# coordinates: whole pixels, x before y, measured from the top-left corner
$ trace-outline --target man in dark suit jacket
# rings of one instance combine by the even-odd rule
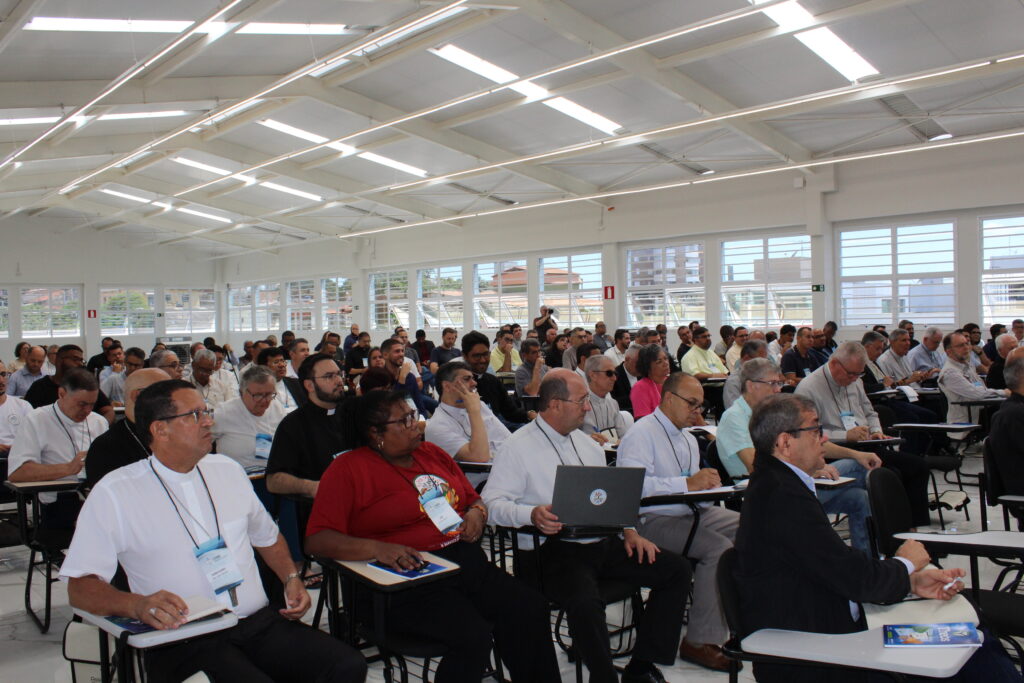
[[[640,346],[632,345],[625,350],[625,360],[615,368],[616,380],[611,393],[621,409],[632,414],[633,410],[630,397],[632,386],[638,381],[636,363],[639,352]]]
[[[943,586],[965,573],[959,569],[926,569],[930,556],[917,541],[906,541],[892,558],[880,561],[846,545],[836,533],[814,494],[811,474],[824,466],[822,434],[813,402],[799,395],[781,395],[760,403],[751,417],[750,428],[755,450],[755,468],[745,496],[735,547],[737,552],[735,578],[738,582],[742,613],[741,637],[764,627],[824,633],[851,633],[867,628],[860,602],[896,602],[912,591],[922,597],[948,599],[964,586],[958,583],[946,591]],[[872,680],[869,674],[802,666],[755,663],[754,674],[759,682],[799,683]]]
[[[1008,354],[1019,346],[1016,337],[1011,334],[1002,334],[996,338],[994,346],[996,354],[996,357],[989,367],[985,379],[986,387],[994,389],[1004,389],[1009,388],[1006,383],[1004,376],[1004,370]]]
[[[989,440],[999,473],[1009,495],[1024,495],[1024,444],[1021,440],[1020,436],[1024,423],[1024,347],[1012,350],[1006,357],[1004,375],[1008,388],[1012,393],[992,418]]]
[[[477,383],[477,391],[482,401],[488,404],[494,414],[512,431],[535,418],[536,412],[526,410],[510,396],[504,384],[495,376],[487,372],[490,362],[490,344],[488,338],[480,332],[472,331],[463,336],[461,343],[463,359],[468,363]]]

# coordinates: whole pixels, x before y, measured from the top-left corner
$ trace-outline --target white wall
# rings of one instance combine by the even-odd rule
[[[216,262],[204,260],[202,253],[173,246],[129,249],[130,240],[116,231],[98,232],[87,226],[74,230],[63,220],[44,215],[36,217],[16,216],[0,223],[2,234],[0,253],[0,287],[9,289],[13,318],[17,308],[17,288],[40,285],[72,285],[82,287],[83,318],[86,310],[98,308],[98,288],[107,285],[190,286],[211,287],[216,279]],[[53,341],[28,339],[37,343],[75,343],[83,346],[88,354],[98,353],[101,336],[98,318],[84,318],[82,337],[62,337]],[[153,342],[153,335],[118,336],[126,346],[139,345],[148,351]],[[0,357],[8,363],[13,357],[13,348],[21,338],[0,339]]]

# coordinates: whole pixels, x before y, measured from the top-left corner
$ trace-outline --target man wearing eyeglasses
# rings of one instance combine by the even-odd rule
[[[604,354],[586,358],[584,369],[587,378],[591,408],[585,415],[582,430],[602,446],[611,442],[615,443],[625,435],[633,423],[632,415],[620,409],[618,402],[612,397],[611,393],[617,378],[614,361]]]
[[[690,375],[681,372],[670,375],[662,387],[662,399],[654,412],[638,420],[619,444],[617,456],[617,467],[643,467],[646,471],[643,488],[643,497],[693,492],[722,486],[719,474],[714,468],[701,468],[698,442],[687,429],[697,423],[704,400],[704,392],[699,381]],[[728,633],[715,585],[719,555],[732,547],[740,514],[725,507],[702,506],[700,520],[686,557],[695,560],[693,598],[686,635],[678,649],[682,659],[713,670],[728,671],[728,663],[719,646],[727,640]],[[691,507],[679,504],[641,507],[639,532],[663,549],[678,554],[683,552],[695,520]]]
[[[732,344],[725,354],[725,365],[730,374],[734,370],[736,363],[740,358],[744,344],[746,343],[749,337],[749,332],[747,328],[743,326],[739,326],[735,328]]]
[[[8,383],[12,373],[7,372],[6,366],[0,360],[0,455],[6,457],[14,441],[21,424],[29,413],[33,410],[30,404],[16,396],[11,396],[7,394]]]
[[[35,408],[46,406],[55,403],[59,397],[59,389],[65,374],[73,369],[82,368],[84,364],[84,355],[80,346],[69,344],[59,348],[57,358],[57,370],[54,375],[44,377],[33,383],[23,398]],[[109,399],[103,391],[99,390],[95,400],[93,410],[108,420],[108,425],[113,423],[115,415]]]
[[[533,411],[527,411],[512,400],[504,386],[498,378],[488,372],[491,356],[489,339],[478,331],[472,331],[464,335],[461,341],[463,356],[473,373],[477,384],[477,391],[483,401],[489,405],[494,413],[506,426],[510,431],[514,431],[524,424],[534,419],[537,414]]]
[[[695,377],[701,381],[709,379],[723,379],[727,377],[728,371],[721,359],[711,348],[711,338],[710,331],[705,327],[697,327],[693,332],[694,343],[690,350],[683,356],[681,363],[681,370]]]
[[[337,410],[344,396],[344,380],[340,367],[332,357],[316,353],[306,358],[299,370],[300,380],[308,396],[308,401],[302,406],[288,414],[279,424],[272,442],[267,463],[267,488],[271,493],[303,495],[311,499],[315,496],[321,476],[336,456],[351,448],[351,439],[345,432]]]
[[[740,368],[748,361],[755,358],[768,358],[768,346],[763,340],[755,339],[744,342],[739,359],[739,366],[731,368],[730,374],[723,387],[722,393],[724,409],[730,408],[741,393]]]
[[[563,368],[550,371],[540,386],[540,415],[534,423],[514,433],[501,447],[482,495],[491,521],[499,525],[517,527],[533,524],[545,537],[539,549],[535,549],[532,537],[520,535],[519,546],[527,552],[540,552],[543,577],[527,576],[535,582],[539,577],[547,595],[565,607],[575,650],[589,670],[591,683],[617,683],[619,679],[609,651],[604,605],[597,589],[599,579],[609,578],[652,589],[637,623],[637,638],[632,658],[621,677],[622,683],[657,683],[665,680],[654,664],[674,664],[691,576],[686,560],[662,551],[632,528],[625,531],[623,537],[568,539],[557,536],[563,527],[550,508],[558,465],[606,466],[602,447],[579,431],[590,408],[588,388],[576,373]],[[523,558],[524,572],[536,571],[534,560]]]
[[[162,349],[155,352],[150,356],[149,367],[162,370],[166,373],[173,379],[182,379],[182,366],[179,358],[175,352],[167,349]]]
[[[224,455],[211,454],[213,414],[193,386],[179,379],[152,384],[138,396],[135,416],[144,441],[154,455],[108,475],[93,489],[83,510],[61,572],[72,605],[95,614],[136,618],[159,630],[174,630],[186,622],[188,597],[202,596],[233,610],[240,622],[231,628],[162,647],[147,653],[147,678],[154,681],[180,681],[202,670],[215,680],[310,680],[340,682],[365,680],[365,660],[352,648],[299,622],[311,603],[278,528],[256,497],[242,467]],[[279,579],[283,589],[283,605],[271,605],[262,584],[254,550]],[[127,575],[132,592],[119,590],[110,584],[119,563]]]
[[[109,372],[105,378],[101,378],[101,388],[115,406],[123,406],[125,402],[125,384],[127,377],[144,367],[145,353],[141,348],[133,347],[125,351],[122,360],[124,369],[120,372]]]
[[[755,450],[750,434],[750,421],[752,412],[758,405],[779,393],[785,382],[777,366],[768,359],[756,358],[743,363],[738,374],[743,393],[723,415],[717,430],[717,450],[723,466],[734,479],[746,478],[753,472]],[[848,514],[851,546],[870,554],[869,536],[866,521],[870,511],[866,487],[866,472],[882,465],[880,457],[868,451],[856,451],[827,441],[823,446],[830,463],[814,473],[816,477],[834,479],[851,476],[855,481],[843,488],[819,491],[817,496],[828,514]]]
[[[833,353],[827,362],[801,381],[795,392],[813,400],[817,407],[817,413],[829,439],[853,442],[867,442],[887,439],[877,414],[867,397],[860,378],[866,369],[867,353],[859,342],[844,342]],[[929,468],[923,457],[907,452],[910,444],[904,444],[900,452],[881,446],[878,451],[883,464],[899,473],[908,495],[915,527],[930,525],[927,489],[929,481]]]
[[[267,464],[274,435],[280,423],[287,414],[283,408],[276,400],[276,382],[272,373],[265,367],[253,366],[242,374],[239,397],[225,402],[217,406],[213,431],[218,452],[228,456],[246,468],[263,467]]]

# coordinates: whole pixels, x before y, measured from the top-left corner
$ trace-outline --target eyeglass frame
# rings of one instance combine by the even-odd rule
[[[590,403],[590,398],[589,393],[580,399],[576,400],[565,398],[559,398],[557,397],[551,400],[553,400],[574,404],[578,407],[582,408],[585,404]]]
[[[212,420],[214,416],[214,408],[205,408],[201,409],[197,409],[183,413],[174,415],[156,418],[152,421],[168,421],[184,417],[191,416],[196,424],[198,425],[201,417],[207,417]]]
[[[789,434],[795,438],[799,438],[799,434],[805,432],[817,432],[817,438],[820,439],[824,433],[824,426],[820,424],[817,425],[790,430],[785,430],[785,433]]]
[[[787,385],[786,381],[782,380],[769,380],[753,379],[749,379],[747,380],[756,383],[769,385],[774,388],[778,388],[780,389]]]
[[[418,412],[414,411],[411,411],[404,413],[402,418],[395,420],[388,420],[382,423],[385,429],[388,425],[395,424],[402,424],[407,429],[412,428],[417,422],[416,416]]]
[[[684,401],[689,407],[692,412],[696,412],[702,409],[703,405],[703,402],[683,396],[675,391],[669,389],[668,392]]]
[[[277,392],[255,393],[246,388],[245,391],[253,400],[260,401],[273,401],[279,393]]]

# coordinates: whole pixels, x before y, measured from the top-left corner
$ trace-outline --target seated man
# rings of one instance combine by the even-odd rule
[[[490,370],[495,373],[515,373],[518,367],[523,364],[519,352],[513,347],[513,337],[511,331],[500,331],[497,340],[497,345],[491,350],[490,365]]]
[[[926,404],[920,397],[910,397],[914,400],[906,400],[902,393],[891,398],[883,397],[877,400],[878,412],[888,411],[894,423],[934,424],[941,421],[940,416],[930,408],[936,402],[930,401]],[[861,342],[865,349],[867,356],[866,370],[862,378],[865,391],[868,395],[896,385],[895,379],[885,374],[877,362],[882,355],[886,340],[882,333],[871,331],[863,335]],[[914,433],[907,435],[908,446],[915,452],[924,452],[929,446],[928,434]],[[932,446],[948,446],[944,437],[941,444],[933,441]]]
[[[743,393],[724,414],[717,431],[717,447],[720,460],[730,476],[736,479],[748,477],[754,468],[754,446],[750,436],[750,415],[761,402],[779,393],[785,382],[775,364],[766,359],[752,359],[743,365],[739,375]],[[824,454],[832,462],[814,475],[833,479],[843,476],[853,477],[855,482],[843,488],[819,491],[817,495],[825,511],[830,514],[847,514],[849,518],[850,539],[852,546],[870,554],[869,534],[866,520],[871,513],[865,485],[867,471],[881,465],[879,457],[869,451],[855,451],[827,441]]]
[[[822,365],[818,355],[812,352],[813,341],[813,330],[809,327],[802,327],[797,330],[795,341],[791,347],[783,353],[781,357],[780,366],[788,384],[795,385]]]
[[[540,383],[549,369],[541,355],[539,342],[535,339],[526,339],[522,341],[520,351],[522,363],[515,371],[516,392],[521,397],[538,395]]]
[[[995,414],[992,419],[988,443],[994,456],[999,476],[1002,480],[1008,495],[1024,495],[1024,441],[1020,437],[1024,427],[1024,349],[1015,348],[1006,356],[1004,373],[1010,396]]]
[[[918,346],[911,348],[907,355],[907,360],[912,370],[920,371],[931,376],[937,375],[943,368],[946,360],[944,351],[940,349],[943,339],[942,329],[933,326],[926,329],[925,334]]]
[[[908,356],[911,340],[909,333],[902,329],[896,329],[891,332],[888,339],[889,347],[877,360],[877,365],[885,374],[893,379],[896,386],[910,386],[915,389],[919,389],[921,382],[938,374],[938,370],[934,369],[925,371],[912,369]]]
[[[677,335],[680,341],[680,343],[676,351],[676,361],[677,365],[681,363],[682,358],[692,347],[693,340],[690,328],[685,325],[680,325],[677,329]]]
[[[790,349],[796,334],[796,327],[788,323],[781,326],[777,338],[768,344],[768,352],[769,356],[777,365],[781,365],[781,359],[783,354]]]
[[[723,386],[723,408],[728,409],[741,394],[740,370],[743,364],[753,358],[768,358],[768,345],[762,340],[756,339],[746,341],[741,350],[737,366],[730,368],[730,375]]]
[[[440,399],[437,410],[427,422],[424,439],[438,446],[458,461],[475,462],[490,462],[499,448],[511,434],[486,404],[482,402],[476,390],[477,384],[472,372],[467,364],[458,359],[441,365],[436,376]]]
[[[727,377],[728,371],[722,360],[711,348],[711,338],[709,330],[704,327],[698,327],[693,332],[694,343],[690,350],[684,355],[680,363],[680,367],[682,371],[692,375],[702,381],[709,379],[723,379]],[[730,338],[732,333],[730,326]]]
[[[747,328],[743,326],[739,326],[734,329],[733,343],[726,352],[724,360],[725,366],[731,374],[734,370],[735,366],[741,355],[743,346],[747,341],[749,337],[749,332]]]
[[[33,383],[25,395],[24,399],[35,408],[41,407],[53,404],[58,398],[60,386],[66,373],[75,368],[82,368],[84,364],[84,355],[82,350],[78,345],[68,344],[59,348],[57,359],[57,370],[54,375],[49,375]],[[99,389],[93,410],[108,420],[108,424],[112,424],[115,418],[115,414],[108,397]]]
[[[591,342],[587,342],[576,348],[576,366],[575,370],[579,376],[583,379],[585,383],[588,382],[584,366],[587,360],[591,357],[602,355],[601,351],[596,345]]]
[[[123,362],[124,371],[108,374],[105,379],[101,379],[101,388],[111,401],[114,406],[124,406],[126,398],[125,393],[125,384],[127,377],[136,371],[143,368],[145,364],[145,353],[141,348],[132,347],[124,351]]]
[[[369,368],[368,358],[371,347],[371,337],[369,333],[364,331],[359,333],[357,337],[357,343],[346,350],[346,355],[344,368],[345,374],[348,378],[351,387],[354,391],[356,379]]]
[[[287,414],[282,406],[275,400],[276,384],[274,375],[264,366],[253,366],[242,374],[241,397],[225,401],[215,411],[213,433],[217,451],[233,459],[245,468],[267,465],[274,436],[280,423]]]
[[[655,664],[673,664],[681,633],[684,606],[690,589],[691,573],[686,560],[669,553],[659,553],[657,547],[630,528],[620,538],[566,539],[556,536],[563,526],[550,510],[557,465],[605,466],[605,454],[595,442],[578,431],[589,408],[587,387],[573,371],[564,368],[551,371],[541,385],[539,418],[532,426],[519,430],[504,442],[482,495],[494,524],[517,527],[531,524],[546,536],[539,549],[534,549],[532,537],[521,536],[520,547],[526,552],[540,552],[545,593],[565,608],[575,650],[589,670],[591,683],[615,683],[619,681],[609,650],[605,610],[597,589],[598,578],[610,578],[652,588],[642,614],[637,617],[637,638],[632,658],[621,678],[624,683],[664,681]],[[533,559],[523,559],[524,573],[535,566]]]
[[[11,396],[22,398],[34,382],[44,377],[43,366],[47,358],[45,349],[39,345],[30,348],[26,357],[25,365],[11,374],[8,383],[7,394]]]
[[[633,387],[639,380],[637,365],[640,349],[640,345],[631,345],[626,349],[623,361],[615,367],[616,379],[611,394],[618,404],[620,409],[632,414],[631,392]]]
[[[9,376],[4,365],[0,360],[0,456],[7,456],[21,426],[27,416],[33,409],[30,404],[18,397],[7,394]]]
[[[104,353],[106,361],[106,365],[100,372],[98,378],[101,383],[110,376],[114,374],[123,374],[124,370],[124,365],[125,351],[121,342],[115,340],[105,349]]]
[[[482,401],[488,405],[499,419],[512,431],[535,418],[535,411],[527,411],[511,398],[502,382],[492,374],[488,373],[490,358],[490,345],[487,337],[480,332],[472,331],[464,335],[461,342],[463,357],[469,366],[477,383],[477,389]]]
[[[621,364],[625,359],[625,353],[632,340],[629,330],[621,328],[615,330],[613,344],[602,353],[612,359],[615,365]]]
[[[643,496],[667,495],[721,487],[720,475],[714,468],[701,468],[697,440],[686,429],[697,423],[705,395],[699,381],[682,372],[671,374],[662,387],[662,401],[654,412],[640,419],[619,444],[616,466],[646,468]],[[728,631],[718,598],[716,575],[719,556],[732,547],[740,515],[724,507],[708,505],[703,507],[697,529],[686,557],[697,562],[694,571],[693,598],[686,635],[679,648],[680,658],[714,670],[728,671],[728,663],[719,646],[728,639]],[[639,532],[665,550],[682,555],[694,522],[690,506],[679,504],[641,507]]]
[[[585,414],[584,423],[581,429],[598,443],[603,445],[609,442],[609,437],[613,429],[621,441],[633,424],[632,415],[620,409],[617,402],[610,393],[616,381],[615,367],[611,358],[604,354],[588,357],[583,366],[587,377],[591,410]]]
[[[813,474],[824,465],[823,437],[813,401],[800,395],[774,397],[760,404],[751,418],[751,436],[756,449],[754,473],[746,492],[736,543],[735,581],[738,587],[743,637],[756,630],[770,628],[838,634],[858,632],[867,629],[861,602],[897,602],[912,592],[919,597],[948,600],[964,587],[954,579],[964,575],[963,569],[926,569],[930,559],[922,544],[907,540],[890,559],[880,560],[850,548],[840,540],[814,496]],[[878,675],[819,667],[756,662],[753,667],[756,679],[764,683],[803,683],[890,680],[880,671]],[[985,643],[961,671],[962,681],[1020,681],[1020,677],[992,634],[986,634]]]
[[[345,434],[340,415],[335,414],[343,397],[344,383],[339,366],[333,358],[322,354],[308,356],[300,368],[300,380],[308,394],[308,401],[281,420],[272,442],[266,469],[267,490],[277,494],[295,494],[314,498],[322,474],[337,455],[351,448],[351,441]]]
[[[160,369],[167,373],[173,379],[182,379],[182,369],[181,362],[177,354],[173,351],[166,349],[160,349],[152,353],[149,360],[149,367]]]
[[[204,348],[197,351],[192,360],[191,366],[192,370],[189,376],[188,380],[196,389],[210,408],[216,408],[231,398],[232,390],[218,378],[214,376],[217,362],[216,354],[211,350]]]
[[[1008,396],[1011,392],[1006,389],[992,389],[985,387],[970,361],[970,344],[965,335],[955,332],[947,335],[943,340],[944,353],[946,360],[938,379],[938,384],[949,404],[946,421],[950,423],[962,423],[971,421],[971,411],[968,406],[958,405],[956,402],[988,399]],[[950,438],[961,438],[961,435],[950,434]],[[928,342],[923,340],[922,347]]]
[[[1007,358],[1009,353],[1019,347],[1016,339],[1012,334],[1004,333],[996,337],[994,345],[996,357],[990,365],[985,380],[987,386],[992,389],[1008,389],[1004,375],[1004,370]]]
[[[414,403],[419,414],[425,418],[431,414],[432,405],[428,406],[413,371],[412,365],[405,355],[406,347],[400,339],[394,337],[383,341],[380,350],[385,363],[384,367],[391,374],[393,385],[392,389],[405,391]]]
[[[444,328],[442,331],[442,344],[433,348],[430,352],[430,358],[428,368],[432,374],[436,375],[439,368],[446,363],[462,356],[462,352],[454,346],[457,339],[457,332],[452,328]]]
[[[261,351],[256,362],[256,366],[263,366],[270,370],[276,379],[276,399],[287,412],[291,412],[303,404],[306,398],[301,387],[301,380],[286,377],[288,363],[283,348],[272,346]]]
[[[826,433],[830,439],[858,442],[885,439],[878,416],[866,395],[860,377],[864,372],[867,356],[862,345],[857,342],[844,342],[835,350],[826,363],[804,379],[796,389],[796,393],[812,399],[817,406],[817,411]],[[929,467],[921,455],[894,451],[890,448],[882,450],[879,454],[883,464],[899,473],[907,492],[915,527],[930,525],[927,488],[929,481]]]
[[[242,468],[225,456],[210,454],[212,417],[199,393],[184,380],[166,380],[150,386],[139,395],[136,405],[137,428],[154,455],[103,478],[89,495],[60,574],[67,581],[70,605],[100,615],[132,617],[161,630],[182,626],[188,608],[183,598],[202,596],[232,608],[240,620],[233,628],[147,651],[146,663],[150,681],[180,681],[202,670],[215,680],[254,681],[301,679],[344,683],[364,681],[367,665],[360,654],[347,645],[298,621],[310,606],[309,597],[288,556],[286,545],[273,521],[256,498]],[[283,584],[285,603],[280,610],[267,602],[253,548]],[[130,593],[109,585],[119,565],[126,571]],[[207,554],[213,561],[199,562]]]
[[[286,376],[294,379],[298,379],[298,369],[304,359],[310,355],[310,347],[307,339],[303,338],[296,338],[287,349],[288,362],[286,368]]]
[[[983,351],[988,358],[994,363],[1001,358],[997,351],[997,341],[999,336],[1008,333],[1005,324],[995,323],[990,328],[990,338],[983,347]]]
[[[56,402],[36,408],[25,417],[9,453],[8,478],[11,482],[26,482],[68,479],[73,481],[79,479],[87,453],[93,440],[109,429],[108,421],[92,411],[99,392],[96,378],[84,368],[72,368],[63,373]],[[52,529],[72,529],[81,504],[77,492],[63,492],[58,494],[44,493],[39,496],[42,503],[41,520],[43,526]]]
[[[144,368],[133,372],[124,383],[124,419],[118,421],[108,430],[93,441],[88,451],[85,466],[85,487],[90,490],[108,473],[121,467],[149,457],[150,451],[144,444],[135,422],[135,402],[142,390],[155,383],[169,379],[168,373],[156,368]]]
[[[982,335],[980,326],[975,323],[968,323],[963,326],[963,333],[967,336],[970,346],[971,353],[969,357],[972,366],[980,373],[987,373],[993,361],[984,352],[981,342]]]

